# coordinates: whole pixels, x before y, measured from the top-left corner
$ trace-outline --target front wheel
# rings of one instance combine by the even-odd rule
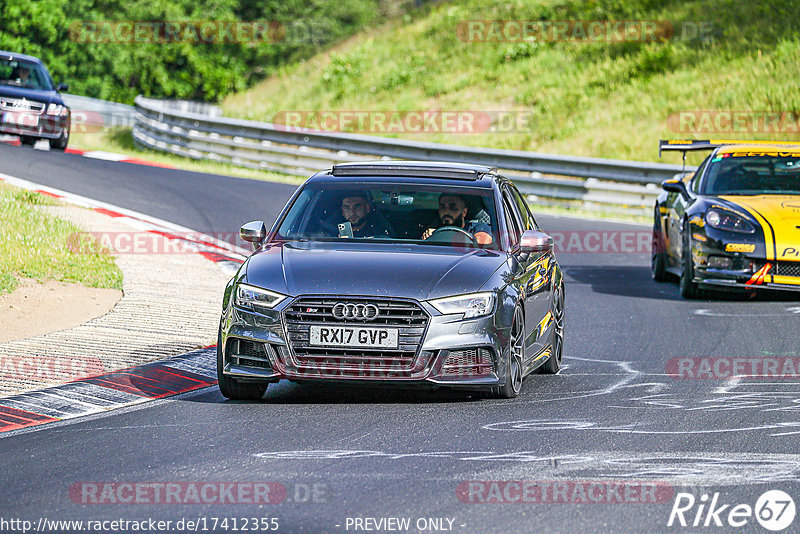
[[[265,383],[252,382],[246,383],[239,382],[223,373],[224,365],[223,349],[221,346],[221,336],[218,336],[217,351],[217,368],[218,384],[220,391],[224,397],[233,400],[258,400],[263,396],[267,389],[269,384]]]
[[[545,374],[557,374],[561,368],[564,340],[564,320],[565,312],[564,307],[565,299],[563,282],[555,291],[553,297],[553,304],[551,312],[553,316],[553,327],[551,333],[550,341],[551,353],[549,358],[539,368],[540,373]]]
[[[510,338],[509,342],[508,359],[506,363],[506,377],[504,386],[492,389],[492,396],[496,398],[504,398],[508,399],[517,397],[521,389],[523,377],[523,360],[524,334],[524,321],[522,311],[520,307],[516,307],[514,311]]]
[[[655,281],[660,282],[666,281],[667,277],[667,272],[666,243],[661,228],[658,208],[655,209],[652,245],[652,252],[651,271],[652,277]]]
[[[53,139],[49,140],[49,143],[51,150],[63,151],[66,150],[69,140],[70,132],[69,127],[65,127],[61,135],[58,139]]]
[[[680,279],[680,292],[681,296],[687,299],[697,299],[700,295],[700,291],[697,283],[693,282],[694,276],[694,266],[688,234],[684,239],[682,254],[682,267]]]

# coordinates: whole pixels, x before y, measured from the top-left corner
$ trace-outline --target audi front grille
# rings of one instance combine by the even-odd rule
[[[33,114],[40,115],[45,112],[45,104],[40,102],[23,99],[17,99],[4,97],[0,97],[0,109],[5,111],[33,113]]]
[[[289,360],[286,364],[287,370],[296,374],[315,376],[380,379],[387,378],[415,378],[424,374],[434,354],[419,350],[429,322],[429,316],[416,302],[408,300],[343,297],[302,297],[295,300],[283,313],[289,347]],[[310,329],[312,325],[363,327],[393,327],[399,330],[398,349],[370,348],[335,348],[310,346]]]

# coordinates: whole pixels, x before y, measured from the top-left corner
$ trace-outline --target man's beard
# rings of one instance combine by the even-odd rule
[[[358,218],[354,221],[355,220],[346,219],[350,222],[353,229],[358,229],[363,225],[365,224],[367,216],[365,214],[365,216]]]
[[[464,228],[464,217],[461,213],[454,219],[448,215],[442,219],[442,224],[445,226],[455,226],[460,228]],[[449,222],[446,221],[453,221]]]

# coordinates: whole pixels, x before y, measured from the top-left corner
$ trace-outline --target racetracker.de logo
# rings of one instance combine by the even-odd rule
[[[664,20],[651,21],[633,20],[557,20],[553,21],[531,20],[496,20],[466,20],[459,23],[456,28],[457,37],[463,42],[557,42],[580,43],[603,42],[617,43],[622,42],[662,42],[670,40],[691,41],[701,40],[708,41],[713,38],[714,28],[711,22],[701,21],[683,21],[674,24]]]
[[[78,482],[69,487],[69,493],[71,501],[78,504],[139,504],[143,505],[158,504],[279,504],[287,498],[287,489],[283,484],[276,482],[185,482]]]
[[[676,357],[669,360],[666,365],[666,372],[670,377],[678,379],[727,379],[735,377],[770,379],[800,379],[800,357],[766,357]]]
[[[134,21],[74,21],[69,28],[70,39],[78,43],[151,43],[166,44],[170,43],[213,44],[252,43],[273,43],[284,41],[286,37],[286,29],[281,23],[274,21],[220,21],[216,20],[196,21]]]
[[[466,481],[459,483],[456,489],[456,496],[460,502],[470,504],[552,504],[556,503],[569,504],[650,504],[670,502],[674,494],[673,486],[661,482],[586,480],[584,481]]]
[[[688,110],[674,113],[667,118],[667,125],[670,130],[676,133],[686,135],[713,134],[771,134],[788,136],[792,139],[800,138],[800,111],[746,111],[724,110]]]
[[[396,133],[419,134],[442,133],[455,134],[510,133],[531,132],[535,129],[533,112],[525,110],[413,110],[408,111],[386,110],[318,110],[314,111],[292,110],[278,111],[273,118],[273,123],[276,129],[292,132],[302,132],[310,130],[314,132],[340,132],[374,134],[389,134]]]
[[[0,357],[0,378],[41,382],[61,382],[75,380],[103,374],[105,370],[102,362],[96,357],[67,356],[27,355],[23,357],[10,357],[6,356]]]

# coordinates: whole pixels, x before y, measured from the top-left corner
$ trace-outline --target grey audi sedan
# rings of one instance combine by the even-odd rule
[[[295,192],[269,232],[261,220],[242,226],[241,238],[254,244],[255,250],[225,288],[217,351],[218,383],[224,397],[243,400],[261,398],[269,384],[284,379],[300,383],[336,383],[345,384],[444,387],[482,391],[493,397],[510,398],[518,396],[525,376],[533,372],[556,374],[561,366],[564,330],[564,284],[551,237],[541,231],[524,199],[512,182],[488,166],[447,163],[384,161],[340,164],[312,176]]]

